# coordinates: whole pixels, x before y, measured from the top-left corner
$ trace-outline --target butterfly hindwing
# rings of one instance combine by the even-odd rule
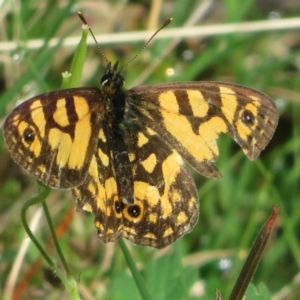
[[[100,239],[104,242],[115,241],[120,237],[124,237],[139,245],[161,248],[166,246],[185,234],[192,230],[197,221],[199,212],[197,191],[192,177],[186,167],[180,155],[172,149],[149,128],[145,128],[139,132],[135,126],[129,129],[126,134],[134,183],[134,205],[127,204],[119,197],[115,178],[113,165],[108,162],[109,152],[108,145],[102,143],[104,130],[100,130],[98,153],[92,159],[86,182],[72,191],[76,201],[77,207],[95,213],[95,223]]]
[[[112,155],[108,143],[107,132],[102,128],[98,130],[97,143],[97,149],[92,157],[85,181],[79,186],[71,191],[75,199],[75,203],[77,208],[92,212],[95,216],[95,225],[98,231],[98,235],[103,242],[113,242],[117,240],[122,233],[123,227],[123,218],[121,208],[123,205],[119,196],[115,174],[114,167],[112,163]]]
[[[199,206],[197,191],[192,177],[183,160],[176,150],[172,149],[150,128],[145,126],[142,131],[138,132],[136,142],[131,149],[131,153],[133,169],[135,208],[127,205],[124,209],[124,236],[138,243],[158,248],[164,247],[192,230],[198,220]]]

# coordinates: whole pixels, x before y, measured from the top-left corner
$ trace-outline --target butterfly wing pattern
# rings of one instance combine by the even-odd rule
[[[267,96],[250,88],[218,82],[202,82],[174,83],[139,86],[126,91],[123,87],[123,78],[117,71],[117,63],[113,67],[109,62],[106,73],[101,80],[101,90],[96,88],[77,88],[47,93],[31,98],[17,107],[8,117],[4,125],[4,137],[14,160],[32,175],[51,187],[62,189],[71,189],[75,200],[76,207],[93,213],[99,237],[104,242],[112,242],[123,236],[138,245],[160,248],[165,247],[192,230],[198,220],[199,206],[197,191],[193,178],[184,162],[188,163],[198,172],[207,177],[217,178],[221,176],[215,165],[219,152],[216,141],[221,133],[229,134],[241,147],[249,159],[255,159],[265,147],[273,135],[278,121],[278,113],[272,100]]]

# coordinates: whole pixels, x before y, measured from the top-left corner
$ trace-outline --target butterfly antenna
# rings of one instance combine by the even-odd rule
[[[136,59],[147,47],[152,40],[161,30],[167,26],[172,22],[173,18],[170,18],[166,21],[165,21],[163,25],[157,30],[156,31],[144,45],[137,53],[133,58],[129,60],[120,72],[120,73],[124,71],[130,63]]]
[[[83,14],[81,13],[83,12],[77,11],[77,13],[79,17],[84,25],[88,26],[89,31],[91,34],[96,44],[96,45],[102,56],[105,60],[108,64],[109,62],[102,49],[98,43],[95,37],[95,36],[92,31]]]

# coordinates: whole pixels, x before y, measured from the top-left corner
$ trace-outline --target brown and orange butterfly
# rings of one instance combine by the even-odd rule
[[[100,239],[104,242],[112,242],[121,237],[127,238],[136,244],[159,248],[163,248],[193,229],[198,219],[199,209],[197,190],[192,177],[184,161],[188,163],[198,172],[207,177],[217,178],[221,175],[214,164],[219,154],[217,139],[221,133],[227,133],[239,144],[248,158],[254,160],[265,147],[273,135],[278,119],[278,113],[272,100],[267,96],[250,88],[221,82],[188,82],[138,86],[128,90],[123,88],[124,80],[118,69],[118,63],[114,64],[108,63],[106,71],[101,80],[101,88],[77,88],[50,92],[32,98],[16,107],[6,120],[4,126],[4,136],[13,159],[26,170],[50,187],[58,189],[71,189],[77,208],[92,212],[95,216],[95,223]]]

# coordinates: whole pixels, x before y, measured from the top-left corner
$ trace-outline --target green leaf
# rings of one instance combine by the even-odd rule
[[[270,300],[271,298],[271,297],[270,293],[265,284],[261,283],[260,283],[258,287],[258,289],[252,284],[249,285],[245,294],[246,298],[245,300]]]

